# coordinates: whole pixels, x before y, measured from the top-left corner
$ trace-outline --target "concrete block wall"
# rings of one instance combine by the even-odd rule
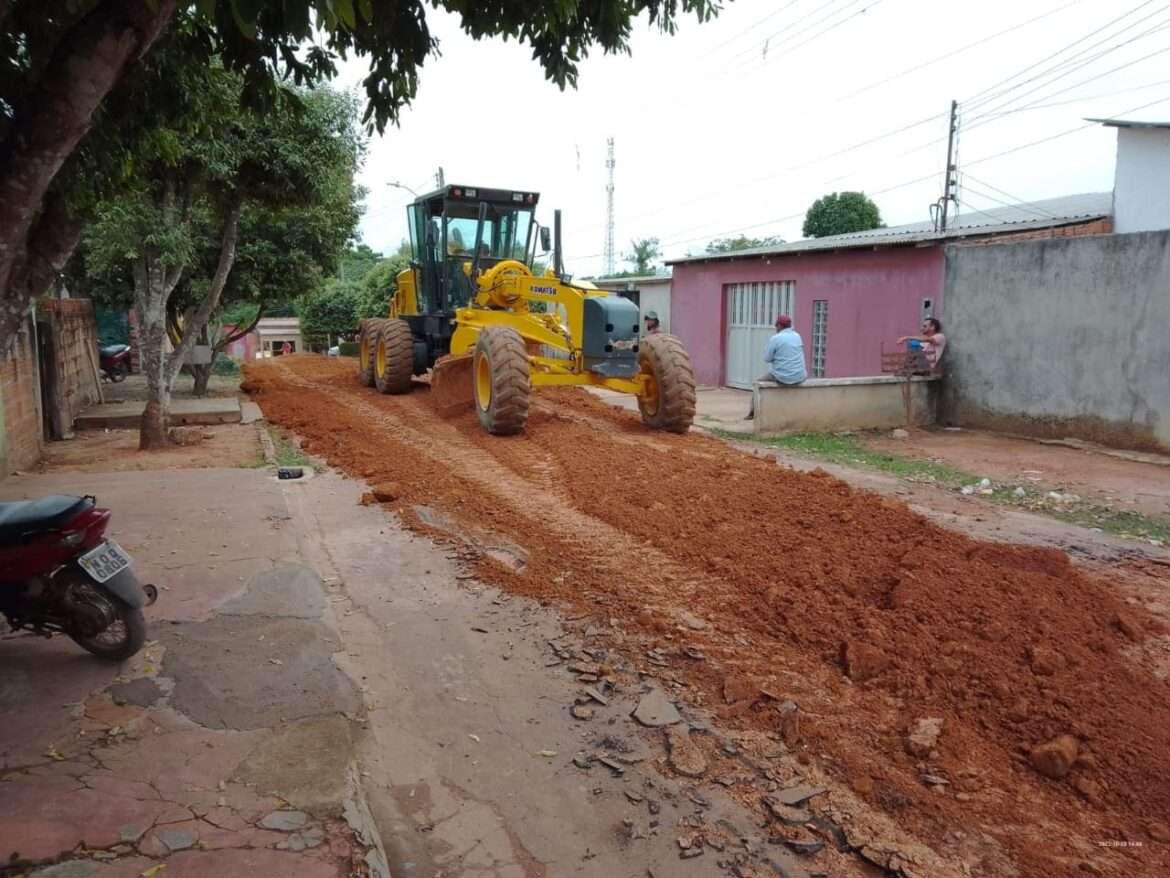
[[[0,477],[30,467],[40,459],[43,445],[37,362],[30,320],[17,336],[12,353],[0,360]]]
[[[944,363],[948,374],[941,418],[950,423],[1053,438],[1074,437],[1121,447],[1170,451],[1170,292],[1170,231],[1063,238],[988,246],[947,248],[945,277],[947,309],[945,328],[949,343]]]

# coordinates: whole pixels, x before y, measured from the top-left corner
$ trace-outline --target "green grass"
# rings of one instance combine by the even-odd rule
[[[914,482],[931,484],[955,492],[966,486],[979,485],[980,476],[945,465],[923,460],[880,453],[867,448],[857,436],[851,434],[807,433],[765,438],[750,434],[719,430],[711,431],[724,439],[759,444],[796,455],[842,466],[877,472]],[[1163,519],[1083,501],[1059,502],[1048,497],[1049,489],[1028,485],[992,484],[992,494],[979,494],[980,498],[997,504],[1024,509],[1070,523],[1092,528],[1121,537],[1170,543],[1170,520]],[[1023,497],[1015,493],[1017,488],[1023,488]]]
[[[276,465],[280,467],[299,467],[310,466],[312,462],[311,458],[304,454],[296,444],[286,434],[270,431],[275,453]]]
[[[879,453],[866,448],[853,434],[806,433],[760,439],[754,435],[717,430],[716,434],[729,439],[753,442],[796,454],[840,465],[880,472],[900,478],[957,488],[978,481],[977,477],[948,466],[927,461],[900,457]]]

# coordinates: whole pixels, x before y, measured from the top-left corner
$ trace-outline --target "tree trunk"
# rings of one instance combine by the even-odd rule
[[[167,272],[158,253],[149,250],[135,267],[135,297],[139,318],[139,329],[141,368],[147,383],[147,404],[142,417],[140,429],[140,451],[169,445],[168,429],[171,383],[167,376],[168,356],[166,349],[166,302],[177,283],[180,272],[173,269]]]
[[[103,0],[63,38],[36,89],[16,111],[6,137],[0,144],[0,354],[7,350],[34,297],[42,292],[35,283],[19,282],[21,275],[36,271],[27,266],[34,243],[55,235],[53,213],[44,209],[51,184],[90,128],[95,111],[122,76],[127,66],[148,51],[175,13],[178,0],[159,0],[150,4],[137,0]]]
[[[194,396],[201,398],[207,396],[209,381],[212,374],[212,364],[206,365],[196,365],[192,366],[194,378]]]

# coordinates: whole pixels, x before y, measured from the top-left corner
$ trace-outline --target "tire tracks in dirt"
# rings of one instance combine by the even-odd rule
[[[571,390],[537,393],[526,433],[505,439],[484,435],[472,413],[444,419],[427,404],[425,392],[390,398],[359,387],[345,362],[295,357],[249,367],[248,380],[269,419],[304,436],[306,450],[373,484],[393,480],[398,500],[388,506],[418,527],[414,506],[432,506],[465,528],[483,528],[523,545],[531,555],[524,575],[486,560],[477,565],[481,577],[519,594],[567,602],[590,613],[629,649],[700,647],[711,660],[674,667],[690,701],[712,708],[729,726],[777,731],[780,720],[768,701],[726,704],[727,685],[734,674],[796,700],[810,717],[801,747],[833,775],[911,832],[989,875],[1065,873],[1083,863],[1103,876],[1157,874],[1170,865],[1170,851],[1156,841],[1170,800],[1170,707],[1166,686],[1124,659],[1129,633],[1158,630],[1141,608],[1127,607],[1100,583],[1073,570],[1058,552],[981,543],[940,529],[899,504],[851,488],[822,474],[796,474],[705,437],[646,434],[635,419]],[[1025,764],[1028,747],[1064,731],[1074,733],[1088,754],[1067,783],[1043,780]],[[927,758],[908,756],[905,729],[921,716],[945,716],[943,744]],[[841,646],[870,649],[880,665],[872,679],[842,677]],[[1057,651],[1064,664],[1047,677],[1033,669],[1036,645]],[[1011,853],[971,861],[972,838]],[[922,773],[950,778],[950,789],[930,791]],[[1144,839],[1145,848],[1099,845],[1109,839]],[[968,841],[955,840],[955,827],[971,827]]]

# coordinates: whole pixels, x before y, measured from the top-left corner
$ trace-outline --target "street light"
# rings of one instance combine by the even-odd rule
[[[392,181],[385,184],[388,186],[399,188],[409,192],[411,194],[416,198],[419,197],[418,193],[410,187],[397,181]]]

